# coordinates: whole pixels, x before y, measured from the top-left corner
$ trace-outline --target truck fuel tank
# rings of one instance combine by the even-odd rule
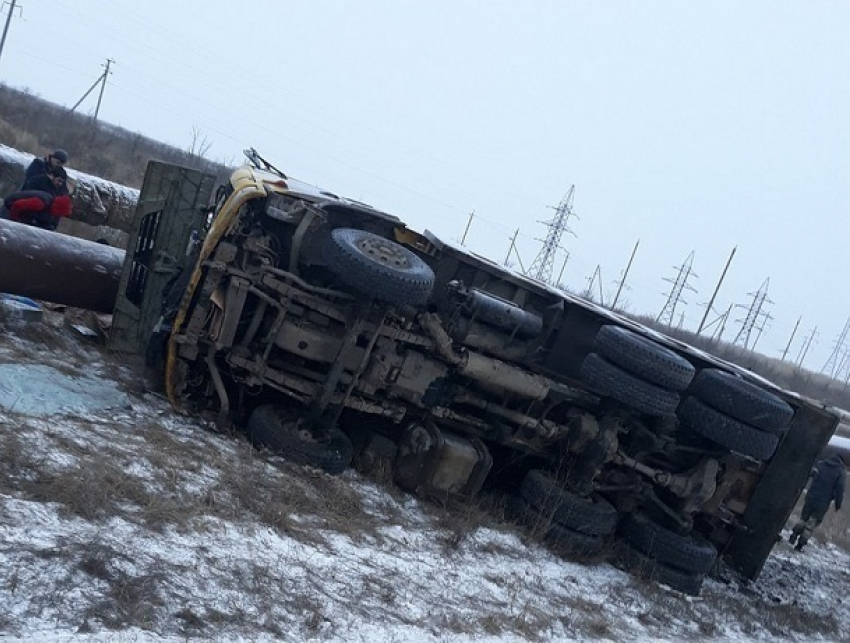
[[[443,501],[450,499],[467,500],[473,497],[480,489],[492,465],[492,457],[483,443],[476,438],[465,438],[443,431],[431,422],[422,424],[414,423],[406,429],[399,443],[395,466],[395,477],[398,484],[422,496]]]

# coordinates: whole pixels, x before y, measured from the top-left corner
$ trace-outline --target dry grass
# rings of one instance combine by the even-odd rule
[[[48,423],[6,412],[0,434],[0,493],[17,498],[57,504],[65,515],[103,524],[114,518],[125,519],[157,534],[170,530],[189,533],[215,529],[224,521],[250,532],[266,527],[315,548],[332,551],[332,535],[343,535],[354,541],[381,542],[387,524],[405,524],[407,494],[392,486],[388,469],[371,473],[391,494],[364,495],[349,479],[295,466],[255,449],[239,435],[208,433],[153,404],[147,419],[136,413],[123,427],[105,419],[54,418]],[[298,626],[305,638],[329,636],[335,615],[327,613],[327,604],[345,602],[352,614],[397,621],[406,596],[398,594],[397,584],[376,570],[346,597],[322,595],[330,590],[317,579],[308,579],[306,588],[280,576],[279,571],[254,564],[227,570],[226,589],[250,600],[253,610],[237,600],[214,608],[185,607],[174,600],[180,569],[161,569],[162,563],[129,560],[119,551],[96,539],[87,543],[21,550],[19,568],[7,570],[2,580],[15,587],[33,559],[70,561],[72,572],[51,591],[68,593],[81,576],[96,581],[102,591],[86,607],[79,631],[133,626],[157,630],[165,618],[188,638],[203,638],[211,633],[247,627],[281,637],[292,630],[277,617],[282,612],[300,615]],[[455,616],[451,605],[437,606],[432,626],[434,632],[516,636],[531,641],[547,638],[555,626],[593,638],[617,638],[609,618],[614,605],[646,604],[637,617],[651,631],[661,633],[685,622],[695,625],[701,636],[712,637],[723,631],[718,614],[750,631],[768,631],[777,637],[788,631],[829,637],[839,631],[834,617],[818,615],[799,606],[719,592],[692,603],[637,578],[614,589],[604,604],[580,598],[528,600],[529,580],[493,575],[481,578],[511,595],[507,604],[469,598],[474,616]],[[513,517],[503,496],[486,493],[474,501],[447,506],[426,505],[429,527],[447,561],[473,542],[482,554],[516,557],[517,552],[495,540],[470,538],[482,529],[512,530]],[[848,512],[830,513],[819,533],[846,547]],[[546,529],[546,516],[525,532],[535,541]],[[128,375],[116,366],[115,371],[126,387]],[[0,616],[0,633],[13,627]],[[44,600],[59,603],[57,596],[48,594]]]
[[[28,499],[58,504],[66,515],[93,521],[104,521],[117,516],[158,532],[170,527],[182,531],[203,528],[206,519],[215,518],[240,524],[264,525],[303,542],[324,543],[324,532],[337,532],[355,539],[374,531],[380,520],[365,511],[359,494],[343,479],[289,464],[259,452],[239,436],[225,437],[210,434],[200,440],[182,439],[153,423],[136,427],[131,435],[108,442],[97,437],[105,428],[89,424],[90,435],[72,439],[58,432],[53,436],[38,427],[29,426],[27,418],[19,417],[14,431],[0,431],[0,447],[5,455],[0,461],[0,492]],[[41,433],[40,439],[49,440],[54,451],[62,454],[61,461],[48,460],[43,444],[37,448],[27,444],[32,431]]]
[[[21,150],[34,149],[38,149],[38,140],[36,136],[28,131],[24,131],[0,117],[0,140],[6,145]]]
[[[149,630],[154,628],[157,623],[157,613],[164,604],[164,599],[161,587],[167,577],[166,570],[146,570],[143,574],[133,575],[123,569],[121,563],[132,562],[113,548],[101,543],[94,542],[71,550],[67,553],[76,559],[77,569],[106,585],[100,599],[91,604],[84,613],[84,623],[90,619],[98,621],[110,629],[118,630],[131,626]]]

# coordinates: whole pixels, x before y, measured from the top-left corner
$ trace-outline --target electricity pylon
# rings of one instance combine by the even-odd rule
[[[544,244],[532,263],[527,274],[534,279],[549,284],[551,280],[556,252],[560,247],[561,237],[565,231],[574,234],[568,227],[568,221],[571,216],[578,216],[572,211],[575,185],[572,185],[557,207],[549,206],[557,212],[552,220],[544,222],[549,228],[545,239],[537,239]]]
[[[742,321],[742,325],[738,333],[733,341],[735,345],[742,343],[744,348],[749,348],[749,343],[752,331],[761,320],[761,325],[757,329],[760,335],[767,318],[770,318],[769,314],[763,310],[765,303],[773,304],[773,302],[767,298],[769,283],[769,278],[767,278],[760,287],[758,291],[754,293],[749,293],[753,298],[744,320],[736,320]],[[743,305],[737,305],[737,307],[746,307]]]
[[[839,337],[834,344],[833,350],[828,359],[821,372],[831,377],[836,377],[839,355],[845,350],[845,343],[847,336],[850,331],[850,316],[846,322],[842,331]]]
[[[676,279],[666,278],[662,279],[672,284],[667,300],[664,306],[656,319],[657,322],[664,323],[668,326],[672,326],[676,308],[679,302],[686,303],[682,298],[682,294],[685,289],[696,293],[696,290],[687,283],[691,276],[698,277],[693,271],[692,266],[694,255],[693,250],[688,256],[682,265],[678,267],[678,273]]]

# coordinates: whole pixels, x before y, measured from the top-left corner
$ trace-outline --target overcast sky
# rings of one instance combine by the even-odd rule
[[[738,248],[708,321],[734,306],[723,338],[733,340],[758,289],[770,279],[765,310],[771,314],[756,348],[767,355],[780,357],[802,315],[788,358],[795,360],[807,335],[819,329],[805,365],[816,371],[824,366],[850,315],[850,286],[847,269],[850,232],[850,2],[641,2],[374,0],[369,2],[260,0],[250,2],[19,0],[0,61],[0,81],[71,107],[101,75],[106,58],[114,59],[99,118],[185,148],[196,130],[211,143],[210,158],[241,163],[241,150],[249,145],[289,174],[395,213],[414,227],[459,241],[474,210],[465,245],[476,252],[503,262],[516,228],[518,252],[526,268],[532,263],[555,207],[574,184],[574,217],[553,268],[556,278],[569,251],[563,282],[574,291],[584,291],[598,266],[604,298],[609,302],[638,238],[641,242],[620,300],[630,312],[659,315],[682,264],[693,251],[693,275],[674,322],[695,330],[733,247]],[[94,90],[78,109],[93,114],[98,93]]]

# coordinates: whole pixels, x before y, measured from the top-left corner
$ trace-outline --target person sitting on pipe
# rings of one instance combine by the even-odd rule
[[[4,205],[8,213],[8,218],[14,221],[49,230],[55,230],[62,217],[71,217],[72,211],[71,199],[66,190],[65,185],[66,174],[63,168],[53,169],[51,175],[45,175],[44,180],[37,182],[34,189],[23,190],[12,194],[4,199]]]

